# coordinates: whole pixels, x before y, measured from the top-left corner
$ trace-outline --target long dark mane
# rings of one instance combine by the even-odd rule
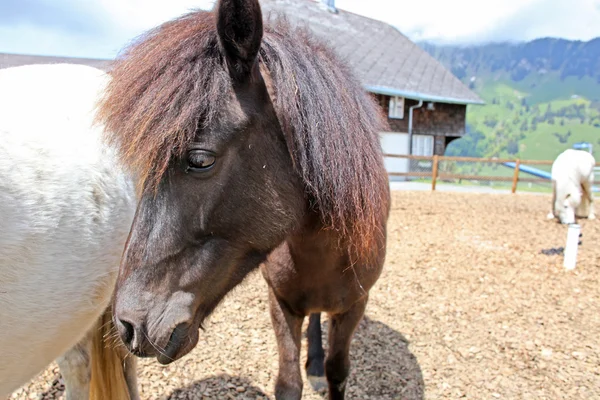
[[[274,92],[272,99],[296,169],[302,178],[313,207],[318,211],[327,227],[338,231],[346,244],[359,259],[368,258],[383,245],[385,222],[388,212],[389,190],[378,134],[387,127],[380,108],[361,86],[350,70],[334,55],[333,51],[313,38],[307,30],[294,28],[281,17],[275,17],[265,27],[259,61],[270,76]],[[105,124],[107,140],[117,148],[125,165],[129,167],[147,184],[156,184],[167,169],[171,158],[180,154],[200,130],[218,118],[226,103],[232,84],[218,40],[215,17],[212,12],[196,11],[164,24],[149,32],[132,45],[116,61],[112,69],[112,78],[100,103],[98,120]]]

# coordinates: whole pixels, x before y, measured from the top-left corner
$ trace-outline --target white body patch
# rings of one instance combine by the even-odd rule
[[[100,142],[102,127],[91,127],[95,103],[108,78],[104,72],[91,67],[59,64],[27,66],[0,70],[0,355],[0,397],[7,395],[29,380],[82,339],[107,306],[113,291],[122,251],[132,222],[136,204],[134,185],[117,166],[115,155]]]

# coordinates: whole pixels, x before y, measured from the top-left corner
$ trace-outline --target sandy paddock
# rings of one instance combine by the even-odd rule
[[[583,235],[577,270],[569,272],[562,270],[562,257],[539,254],[541,249],[564,246],[566,227],[544,220],[550,205],[550,195],[470,194],[431,192],[394,192],[389,228],[388,253],[385,270],[372,292],[366,315],[357,332],[352,349],[353,367],[347,399],[585,399],[600,398],[600,286],[600,221],[581,221]],[[257,272],[229,297],[210,319],[196,349],[180,361],[165,368],[152,360],[142,360],[139,373],[143,399],[272,399],[272,390],[277,368],[276,346],[268,315],[266,289]],[[62,398],[62,385],[56,368],[53,364],[38,378],[12,396],[19,399]],[[324,399],[305,382],[304,399]]]

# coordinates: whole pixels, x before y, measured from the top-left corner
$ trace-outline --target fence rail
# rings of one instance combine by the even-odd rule
[[[388,172],[389,176],[421,178],[431,178],[431,184],[432,190],[436,189],[437,180],[457,180],[511,182],[511,192],[516,193],[518,183],[549,183],[550,181],[545,178],[540,178],[520,177],[521,174],[530,172],[522,170],[521,166],[529,165],[544,166],[550,166],[554,162],[551,160],[531,160],[487,158],[445,156],[424,156],[410,155],[384,154],[384,157],[389,158],[405,159],[409,160],[408,172]],[[446,171],[440,171],[440,164],[444,162],[467,163],[492,164],[499,164],[514,163],[514,171],[511,176],[493,176],[477,175],[470,173],[449,173]],[[412,165],[412,161],[422,161],[431,162],[431,171],[427,165],[427,171],[412,170],[419,168]],[[594,185],[600,185],[600,181],[595,181]],[[600,163],[597,163],[595,169],[600,168]]]

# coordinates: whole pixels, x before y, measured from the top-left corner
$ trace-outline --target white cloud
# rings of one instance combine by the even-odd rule
[[[509,40],[518,41],[531,40],[536,38],[549,36],[570,39],[589,40],[600,35],[600,0],[504,0],[500,1],[478,0],[457,0],[451,1],[443,0],[413,1],[383,0],[336,0],[337,7],[385,21],[396,26],[413,40],[425,40],[441,42],[473,42]]]
[[[549,36],[585,40],[600,36],[600,0],[456,0],[452,1],[444,0],[335,0],[339,8],[387,22],[396,26],[411,39],[450,43],[469,43],[487,41],[511,40],[520,41]],[[80,4],[78,0],[0,0],[0,16],[4,6],[10,13],[10,18],[0,19],[0,51],[94,57],[112,57],[128,42],[148,29],[196,8],[211,9],[216,0],[90,0]],[[93,22],[95,30],[84,31],[75,22]],[[86,12],[78,15],[73,3],[86,5],[79,7]],[[44,18],[40,18],[40,13],[51,7],[53,15],[44,14]],[[40,7],[31,6],[37,3]]]
[[[24,25],[20,25],[15,27],[8,27],[0,26],[0,52],[32,54],[41,55],[75,56],[96,58],[111,57],[118,52],[122,45],[120,40],[115,40],[103,35],[92,37],[89,35],[75,35],[61,31],[42,26]]]
[[[7,13],[11,18],[0,19],[0,52],[5,52],[86,57],[112,58],[130,41],[147,30],[164,22],[198,8],[211,10],[216,0],[88,0],[83,4],[78,0],[0,0],[0,16]],[[96,34],[91,34],[85,25],[94,22]],[[77,5],[84,5],[83,7],[73,7]],[[79,13],[78,8],[84,9]],[[102,26],[98,27],[98,20]],[[52,11],[50,16],[48,10]]]
[[[195,9],[211,9],[216,0],[171,0],[167,1],[161,0],[93,0],[101,2],[103,8],[113,16],[115,21],[123,27],[132,32],[140,33],[161,23],[174,18]]]

